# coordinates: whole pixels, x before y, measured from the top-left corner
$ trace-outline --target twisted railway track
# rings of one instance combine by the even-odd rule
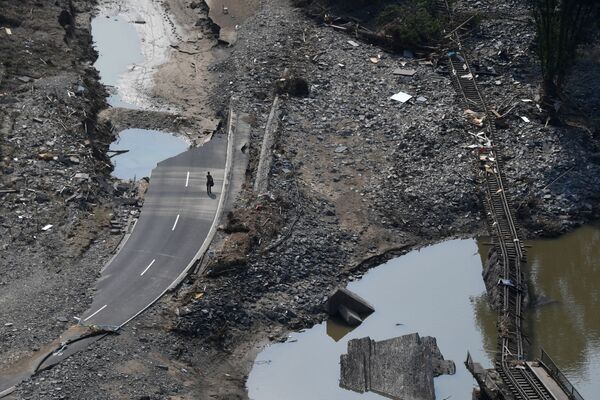
[[[481,116],[480,132],[473,136],[477,139],[481,181],[485,195],[484,203],[489,228],[502,270],[502,277],[497,284],[501,287],[502,305],[498,317],[498,347],[495,368],[513,399],[534,400],[554,400],[554,397],[539,379],[524,365],[525,356],[523,326],[524,291],[525,287],[522,268],[526,263],[526,257],[522,240],[506,190],[507,185],[503,170],[502,156],[493,141],[495,134],[494,115],[490,111],[476,81],[476,75],[472,71],[468,57],[462,45],[459,33],[455,30],[450,38],[454,44],[454,49],[448,52],[448,68],[452,83],[464,107]],[[451,14],[446,0],[438,0],[439,8]]]

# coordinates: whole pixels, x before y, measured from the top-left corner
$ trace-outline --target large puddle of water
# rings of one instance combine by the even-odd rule
[[[436,337],[444,358],[455,360],[457,375],[435,378],[436,398],[469,399],[475,383],[463,364],[467,350],[486,367],[490,367],[496,347],[496,314],[490,310],[484,295],[485,291],[481,275],[481,262],[486,258],[488,248],[483,239],[478,243],[474,240],[453,240],[408,253],[368,272],[361,280],[350,283],[347,287],[372,303],[377,311],[352,332],[330,320],[303,332],[291,334],[287,342],[270,346],[259,354],[246,384],[252,400],[299,399],[384,399],[375,393],[358,394],[339,388],[339,356],[346,353],[348,340],[367,336],[380,340],[415,332]],[[532,241],[528,254],[532,272],[531,277],[538,291],[557,302],[529,311],[527,332],[532,339],[532,350],[537,357],[540,346],[546,350],[585,398],[595,398],[600,391],[600,282],[600,227],[588,226],[555,240]]]
[[[358,394],[338,387],[340,355],[347,352],[347,342],[351,339],[369,336],[373,339],[380,340],[415,332],[423,336],[435,336],[444,358],[456,361],[457,373],[453,376],[442,376],[435,379],[437,398],[468,399],[471,395],[474,381],[464,366],[467,350],[478,360],[490,367],[494,349],[484,339],[480,323],[489,324],[489,329],[494,330],[495,314],[480,306],[486,302],[481,298],[485,290],[481,276],[481,265],[476,242],[472,240],[453,240],[416,251],[392,260],[368,273],[360,280],[349,284],[348,288],[366,299],[374,305],[376,312],[367,318],[364,323],[341,338],[342,328],[326,322],[302,333],[293,333],[287,343],[273,345],[259,354],[247,383],[250,398],[254,400],[357,399],[383,399],[374,393]],[[478,305],[481,309],[479,315],[481,322],[476,318]]]
[[[168,133],[158,131],[139,129],[126,129],[120,133],[117,140],[111,144],[110,149],[114,151],[121,150],[130,150],[126,153],[113,157],[113,164],[115,168],[112,174],[116,177],[123,180],[150,177],[151,170],[156,167],[157,163],[171,157],[179,154],[187,150],[189,146],[185,141]]]

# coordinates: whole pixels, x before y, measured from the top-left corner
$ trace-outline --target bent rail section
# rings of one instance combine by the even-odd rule
[[[525,400],[555,400],[556,398],[525,362],[526,356],[524,345],[523,321],[524,301],[527,290],[522,270],[527,261],[522,240],[506,190],[507,186],[503,172],[502,155],[493,142],[495,130],[494,115],[489,111],[484,97],[479,89],[466,52],[463,48],[458,30],[454,30],[449,36],[456,48],[448,52],[448,71],[453,85],[463,106],[471,112],[479,114],[481,122],[478,133],[474,135],[477,141],[477,152],[479,159],[479,170],[484,196],[484,207],[493,244],[498,254],[502,272],[499,282],[502,307],[498,311],[498,347],[496,355],[495,369],[504,387],[499,389],[494,382],[492,391],[500,390],[497,398]],[[541,364],[572,400],[584,400],[545,352],[542,352]],[[490,376],[484,372],[475,373],[476,366],[469,354],[466,363],[468,369],[480,378],[477,380],[485,385]],[[446,0],[438,0],[438,8],[453,15]]]

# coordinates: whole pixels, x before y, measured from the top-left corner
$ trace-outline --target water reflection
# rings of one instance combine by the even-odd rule
[[[457,362],[456,376],[443,376],[435,379],[437,398],[469,399],[473,381],[462,363],[467,350],[486,367],[490,367],[496,350],[496,313],[489,310],[481,275],[481,265],[487,259],[488,238],[478,240],[454,240],[413,252],[389,262],[371,271],[360,280],[349,284],[349,288],[373,304],[377,310],[362,325],[353,330],[343,327],[335,321],[328,321],[305,332],[292,334],[288,343],[273,345],[259,355],[247,383],[249,394],[253,400],[290,399],[382,399],[374,393],[357,394],[338,388],[340,354],[345,353],[348,340],[367,336],[379,340],[414,332],[437,337],[440,348],[445,357]],[[537,351],[541,346],[546,350],[584,397],[590,399],[595,398],[600,389],[600,226],[588,226],[557,239],[528,242],[533,246],[528,250],[531,278],[538,294],[553,302],[530,311],[527,316],[526,332],[531,340],[532,356],[538,356]]]
[[[537,295],[545,303],[527,313],[525,331],[531,342],[529,358],[538,357],[540,348],[544,348],[585,398],[595,398],[600,391],[600,302],[600,226],[586,226],[557,239],[529,241],[531,248],[528,249],[529,273]],[[489,349],[492,355],[495,348],[495,326],[488,321],[487,303],[475,307],[475,311]],[[478,244],[482,262],[486,259],[489,246],[485,244],[489,239],[481,239]]]
[[[189,147],[188,143],[180,138],[164,132],[141,129],[128,129],[121,132],[117,140],[111,144],[110,150],[129,150],[128,152],[114,157],[113,162],[115,168],[113,172],[114,176],[121,179],[132,179],[136,178],[149,177],[152,170],[156,167],[157,163],[186,151]]]
[[[363,324],[350,332],[340,331],[334,322],[324,323],[302,333],[293,333],[287,343],[274,345],[264,350],[258,357],[247,383],[250,398],[254,400],[297,399],[382,399],[375,393],[358,394],[339,388],[339,356],[347,351],[347,342],[351,339],[369,336],[376,341],[415,332],[423,336],[435,336],[444,358],[456,361],[457,375],[435,378],[436,398],[470,399],[474,380],[462,364],[468,351],[486,366],[492,367],[487,351],[489,344],[483,337],[484,332],[491,331],[495,340],[495,312],[482,316],[480,321],[491,323],[491,327],[481,327],[475,316],[475,307],[480,306],[479,312],[485,314],[485,304],[477,301],[485,290],[481,276],[481,265],[475,240],[453,240],[412,252],[391,261],[369,272],[359,281],[350,283],[348,287],[375,306],[376,312],[368,317]]]
[[[532,246],[528,253],[532,279],[539,294],[543,295],[558,302],[531,311],[528,320],[528,328],[532,337],[533,349],[544,348],[575,385],[582,395],[587,398],[595,398],[600,390],[600,226],[588,226],[554,240],[543,240],[531,242]]]
[[[336,342],[340,341],[342,338],[354,330],[357,327],[350,326],[346,324],[343,320],[336,316],[329,318],[326,322],[326,334],[332,339]]]
[[[475,317],[478,323],[479,328],[482,332],[483,346],[488,359],[494,359],[497,351],[497,330],[496,326],[497,322],[497,313],[490,310],[487,296],[485,293],[480,296],[475,297],[472,299],[474,308]]]

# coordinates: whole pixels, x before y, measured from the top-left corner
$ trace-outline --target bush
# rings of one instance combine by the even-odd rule
[[[418,0],[416,1],[408,1],[400,5],[393,5],[387,6],[379,16],[378,23],[379,30],[385,35],[391,37],[393,47],[397,49],[406,48],[422,47],[436,43],[442,38],[444,28],[448,23],[448,17],[439,15],[433,7],[433,1],[429,0]]]
[[[443,39],[443,30],[449,26],[450,21],[444,9],[440,10],[438,1],[434,0],[293,0],[294,5],[305,8],[310,15],[319,15],[330,14],[346,18],[351,21],[358,21],[364,27],[370,30],[375,30],[380,36],[378,43],[387,42],[385,44],[397,50],[408,48],[422,48],[434,45]]]

